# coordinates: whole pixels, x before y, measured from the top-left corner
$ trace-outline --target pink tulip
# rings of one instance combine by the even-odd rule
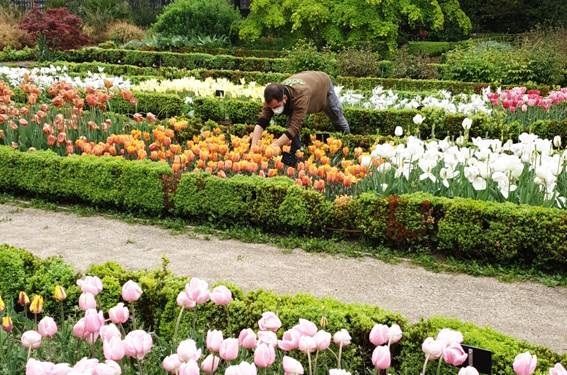
[[[99,363],[95,366],[94,370],[94,374],[99,375],[118,375],[122,374],[120,366],[115,362],[111,360],[108,360],[104,363]]]
[[[84,326],[85,334],[89,334],[98,333],[100,329],[104,324],[104,318],[101,310],[99,313],[96,309],[88,309],[85,313],[85,324]]]
[[[315,334],[314,339],[316,343],[317,349],[317,351],[323,351],[328,349],[330,345],[332,337],[332,335],[324,330],[320,330]]]
[[[464,367],[459,370],[458,375],[479,375],[479,373],[474,367],[470,366],[466,367]]]
[[[381,324],[376,324],[372,329],[369,335],[369,339],[372,344],[376,346],[387,344],[389,340],[389,327],[385,325]]]
[[[178,375],[199,375],[200,370],[198,365],[196,361],[192,360],[189,361],[181,364],[178,370]]]
[[[231,301],[232,303],[232,294],[230,290],[225,286],[221,285],[214,288],[210,295],[211,300],[217,305],[228,305]]]
[[[185,291],[189,299],[193,301],[197,304],[201,304],[206,303],[209,299],[208,283],[203,280],[196,278],[192,278],[185,288]]]
[[[112,337],[110,340],[103,341],[103,351],[104,355],[107,360],[119,361],[122,360],[125,354],[125,346],[122,340],[116,337]]]
[[[127,334],[124,340],[125,353],[127,356],[141,360],[151,351],[153,345],[153,341],[151,335],[142,330],[135,330]]]
[[[255,349],[257,340],[255,332],[252,329],[248,328],[249,329],[244,329],[240,332],[239,337],[239,342],[240,346],[246,349]]]
[[[94,371],[99,362],[97,359],[91,359],[84,357],[86,358],[83,358],[73,366],[73,373],[76,374],[90,374],[94,373]]]
[[[33,358],[29,358],[26,364],[26,375],[40,375],[51,374],[54,368],[54,364],[50,362],[45,362],[39,361]]]
[[[287,356],[283,356],[283,367],[285,375],[303,375],[304,371],[303,367],[300,362],[296,360],[293,358]]]
[[[390,328],[389,329],[389,336],[390,344],[392,344],[396,343],[400,341],[402,337],[402,332],[400,326],[397,324],[392,324]]]
[[[521,354],[517,355],[513,363],[513,367],[514,371],[517,375],[530,375],[534,372],[537,365],[537,358],[534,354],[533,356],[528,352],[526,352]]]
[[[100,328],[99,333],[103,341],[107,341],[115,337],[119,339],[122,339],[122,335],[117,326],[116,325],[111,323],[112,324],[105,325]]]
[[[254,354],[254,362],[258,368],[266,368],[271,366],[275,362],[276,356],[275,350],[273,346],[266,344],[261,343],[256,347]]]
[[[141,296],[143,292],[140,286],[135,282],[131,280],[129,280],[123,285],[122,290],[122,299],[125,301],[130,303],[138,301]]]
[[[443,349],[443,358],[445,362],[453,366],[457,367],[464,363],[468,356],[464,351],[460,344],[455,343]]]
[[[300,351],[306,354],[309,353],[315,352],[317,349],[317,345],[314,338],[309,336],[301,336],[298,347]]]
[[[304,319],[299,319],[299,324],[294,327],[297,331],[301,333],[301,335],[312,336],[314,336],[317,332],[317,326],[312,322],[308,320]]]
[[[72,330],[72,334],[76,337],[82,339],[85,337],[85,318],[81,318],[74,326]]]
[[[260,329],[260,330],[265,331],[267,330],[275,332],[280,328],[282,324],[280,320],[275,313],[271,312],[265,312],[262,314],[262,318],[258,321],[258,325]]]
[[[207,334],[206,340],[206,344],[207,348],[210,352],[218,353],[218,352],[223,341],[223,336],[222,331],[216,330],[209,330]]]
[[[258,334],[258,343],[264,343],[273,346],[277,346],[278,341],[276,333],[275,333],[271,331],[259,331]]]
[[[429,360],[432,360],[440,358],[443,353],[443,351],[444,345],[440,342],[430,337],[429,337],[424,340],[424,341],[422,345],[422,349],[424,353],[425,353]]]
[[[40,347],[41,345],[41,341],[42,337],[38,332],[31,330],[24,332],[21,337],[21,342],[23,346],[29,349],[36,349]]]
[[[212,374],[216,371],[218,367],[220,362],[220,358],[211,354],[209,354],[201,364],[201,370],[207,374]]]
[[[349,345],[351,342],[351,337],[349,333],[345,329],[341,329],[341,330],[335,333],[333,337],[333,340],[336,345],[343,347]]]
[[[186,339],[181,342],[178,346],[177,351],[180,360],[186,362],[191,360],[196,361],[201,357],[201,350],[197,348],[195,341],[191,339]]]
[[[292,329],[285,332],[282,338],[283,339],[278,342],[278,346],[281,350],[286,351],[291,351],[297,349],[299,344],[299,340],[301,336],[301,335],[297,330],[293,329]]]
[[[443,328],[438,334],[436,340],[441,343],[443,347],[446,347],[452,344],[459,344],[463,342],[463,336],[461,332],[451,329],[447,328]]]
[[[173,354],[168,356],[164,359],[162,363],[162,367],[169,373],[176,373],[181,364],[181,362],[178,355],[177,354]]]
[[[42,337],[51,337],[55,335],[57,333],[58,329],[57,325],[53,319],[54,318],[48,317],[44,317],[38,324],[38,331]]]
[[[377,346],[373,352],[372,357],[372,363],[376,369],[383,370],[389,368],[391,364],[391,356],[390,351],[388,346],[384,345],[385,346]]]
[[[108,313],[111,321],[116,324],[123,324],[127,322],[129,318],[129,312],[128,308],[123,304],[125,303],[118,303],[117,305],[109,309]]]
[[[222,359],[226,361],[230,361],[234,360],[238,357],[239,347],[238,339],[234,338],[228,338],[223,341],[220,347],[219,354]]]
[[[70,375],[71,373],[72,368],[66,363],[58,363],[60,364],[55,364],[51,372],[52,375]]]
[[[549,369],[549,375],[567,375],[567,371],[560,363],[556,363],[554,367]]]
[[[182,307],[184,309],[191,309],[195,307],[197,303],[193,300],[191,300],[185,291],[183,291],[178,294],[176,301],[178,306]]]
[[[89,309],[96,309],[97,305],[95,298],[95,295],[92,294],[87,292],[85,292],[80,295],[79,300],[79,306],[82,311],[85,311]]]
[[[77,285],[79,286],[83,293],[90,293],[96,296],[102,291],[103,287],[101,279],[96,276],[87,276],[82,279],[77,280]]]

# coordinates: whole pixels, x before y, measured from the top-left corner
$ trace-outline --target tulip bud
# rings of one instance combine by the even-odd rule
[[[5,309],[5,304],[0,295],[0,312],[3,312]]]
[[[2,319],[2,328],[3,328],[5,332],[10,333],[13,329],[13,323],[11,317],[7,316],[4,316]]]
[[[322,316],[319,323],[320,327],[323,329],[328,325],[328,321],[326,317],[324,316]]]
[[[18,299],[18,304],[24,307],[30,303],[29,297],[28,296],[24,291],[20,291]]]
[[[30,305],[30,311],[34,314],[40,314],[43,310],[43,303],[44,305],[43,297],[40,295],[34,295]]]
[[[67,297],[66,291],[65,290],[62,286],[58,285],[56,287],[55,285],[53,296],[54,299],[59,302],[63,302]]]

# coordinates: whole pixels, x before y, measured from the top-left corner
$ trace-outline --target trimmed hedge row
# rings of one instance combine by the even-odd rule
[[[132,161],[120,158],[109,158],[90,156],[81,156],[61,157],[50,151],[20,152],[5,146],[0,146],[0,190],[11,191],[42,196],[49,199],[66,200],[76,200],[92,204],[148,213],[156,215],[162,213],[166,199],[163,186],[163,177],[171,175],[171,168],[163,163]]]
[[[434,132],[436,137],[457,136],[463,132],[462,121],[466,116],[459,114],[446,114],[440,111],[430,112],[431,115],[426,114],[426,120],[418,128],[413,122],[413,117],[420,111],[414,110],[375,110],[352,107],[345,107],[344,111],[353,134],[378,134],[393,135],[396,126],[402,126],[406,133],[417,134],[428,136]],[[561,121],[543,120],[537,121],[528,126],[519,123],[505,124],[492,117],[479,115],[472,117],[474,123],[469,133],[471,137],[515,138],[523,132],[532,132],[544,138],[552,138],[557,135],[563,137],[567,136],[567,119]],[[235,123],[255,123],[262,104],[254,100],[200,97],[194,100],[193,105],[196,116],[215,121],[225,121],[229,120]],[[338,131],[324,114],[316,114],[311,116],[304,122],[307,128],[320,131]],[[275,118],[276,123],[281,125],[285,124],[285,118]]]
[[[267,179],[256,176],[239,176],[223,179],[202,174],[185,173],[177,184],[172,185],[170,167],[161,163],[130,161],[119,158],[86,157],[82,156],[60,157],[49,151],[21,152],[2,145],[0,149],[0,190],[22,192],[57,200],[76,200],[92,204],[155,214],[167,213],[197,221],[209,221],[217,225],[243,224],[256,226],[271,232],[321,234],[346,232],[372,241],[407,250],[417,246],[461,259],[489,260],[495,264],[516,264],[534,267],[543,270],[564,270],[567,265],[567,243],[564,238],[567,228],[567,211],[542,207],[482,201],[469,199],[436,197],[422,193],[385,197],[368,192],[351,199],[332,201],[320,193],[298,187],[289,179],[283,177]]]
[[[372,193],[364,193],[346,202],[339,200],[333,203],[316,192],[296,187],[290,180],[282,178],[266,179],[258,177],[238,176],[229,179],[225,179],[199,174],[183,174],[173,199],[176,215],[194,220],[209,221],[222,225],[242,224],[259,226],[269,231],[319,234],[330,231],[356,233],[363,238],[403,249],[418,246],[461,259],[488,259],[497,264],[524,264],[547,270],[564,270],[567,265],[567,244],[564,240],[567,229],[567,211],[540,207],[480,201],[468,199],[436,197],[423,193],[410,194],[401,196],[382,197]]]
[[[421,368],[424,358],[420,345],[427,336],[435,336],[440,329],[446,327],[460,330],[464,337],[464,343],[493,351],[493,373],[513,375],[512,363],[516,354],[527,351],[537,355],[539,374],[558,362],[567,360],[567,355],[560,356],[546,348],[530,344],[504,335],[489,328],[484,328],[452,319],[434,318],[413,324],[399,314],[386,311],[374,306],[357,304],[346,304],[330,298],[318,298],[303,294],[284,296],[261,290],[245,292],[233,284],[226,284],[232,292],[234,300],[226,309],[210,304],[201,305],[196,309],[183,314],[178,337],[187,337],[194,323],[197,332],[205,332],[209,329],[222,329],[225,337],[237,336],[242,328],[257,327],[257,322],[263,312],[272,311],[277,313],[283,324],[282,331],[296,324],[299,318],[309,319],[330,333],[343,328],[348,330],[352,337],[352,345],[346,347],[343,356],[344,367],[353,373],[365,374],[373,368],[370,362],[373,346],[367,337],[374,323],[387,324],[398,323],[405,334],[399,344],[393,346],[393,367],[403,374],[416,374]],[[171,337],[179,310],[176,304],[177,293],[184,288],[187,278],[174,275],[163,267],[157,270],[143,271],[127,270],[114,262],[91,266],[85,274],[99,276],[105,287],[98,297],[105,311],[119,302],[121,287],[127,280],[137,281],[145,291],[136,307],[137,318],[141,320],[145,328],[153,331],[162,338]],[[25,290],[29,295],[38,293],[48,297],[56,284],[67,288],[68,298],[65,305],[66,311],[71,311],[79,296],[80,291],[74,283],[78,276],[71,267],[58,258],[50,258],[42,260],[23,250],[0,244],[0,270],[10,276],[0,279],[0,292],[6,301],[16,300],[18,290]],[[60,316],[59,305],[46,298],[45,313]],[[319,364],[333,364],[336,360],[327,353],[319,357]],[[444,375],[456,373],[454,368],[443,365],[440,372]],[[436,366],[429,365],[427,375],[436,373]]]
[[[117,64],[127,64],[148,67],[158,67],[165,66],[189,69],[205,68],[212,69],[232,69],[250,71],[286,71],[287,59],[277,58],[241,57],[226,55],[213,55],[202,53],[187,53],[165,52],[144,51],[120,49],[104,49],[93,47],[70,51],[61,52],[60,56],[65,60],[76,62],[87,62],[96,61]]]

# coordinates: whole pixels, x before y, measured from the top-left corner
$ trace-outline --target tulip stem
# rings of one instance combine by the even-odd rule
[[[28,352],[27,359],[28,359],[28,361],[31,356],[32,347],[31,346],[28,348]]]
[[[307,352],[308,361],[309,369],[309,374],[312,375],[313,375],[312,366],[311,356],[310,352]]]
[[[131,308],[132,325],[132,329],[135,330],[136,328],[136,320],[135,311],[135,307],[134,303],[132,303]]]
[[[435,374],[439,375],[440,373],[440,372],[442,361],[440,357],[438,361],[439,362],[437,368],[437,373]]]
[[[173,338],[174,345],[176,343],[176,339],[182,316],[184,310],[185,309],[181,308],[176,323]]]
[[[314,362],[314,373],[317,374],[317,364],[318,360],[319,350],[317,350]]]
[[[427,365],[429,358],[429,354],[427,354],[426,357],[423,367],[421,374],[421,375],[425,375],[425,373]]]
[[[142,360],[138,360],[139,371],[139,375],[143,375],[144,374],[142,362],[143,362]]]
[[[341,365],[342,349],[342,342],[339,346],[338,363],[338,368],[341,369]]]

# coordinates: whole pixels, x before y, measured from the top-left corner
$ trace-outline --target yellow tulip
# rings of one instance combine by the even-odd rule
[[[59,285],[55,286],[55,287],[53,296],[56,301],[60,302],[64,301],[67,297],[65,289],[61,286]]]
[[[28,296],[24,291],[20,291],[18,299],[18,304],[25,307],[26,305],[30,303],[30,300]]]
[[[2,327],[4,330],[5,331],[9,333],[12,331],[13,327],[12,319],[8,316],[6,316],[2,318]]]
[[[43,297],[39,295],[35,295],[32,300],[30,306],[30,311],[34,314],[40,314],[43,310],[43,306],[44,302]]]

